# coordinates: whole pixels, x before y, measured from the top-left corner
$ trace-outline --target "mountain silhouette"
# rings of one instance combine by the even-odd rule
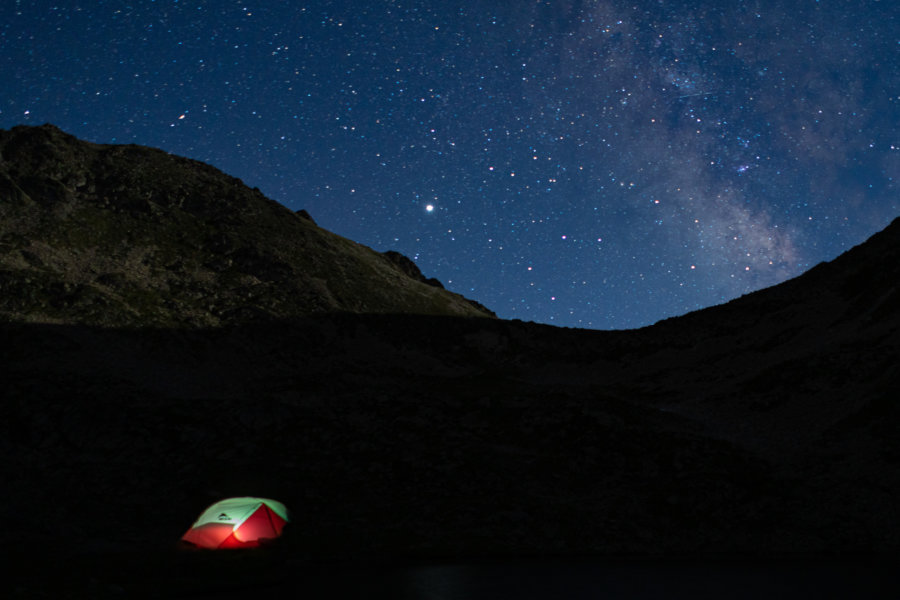
[[[406,257],[381,254],[329,233],[208,166],[144,148],[91,145],[46,126],[0,133],[0,250],[2,417],[4,544],[78,554],[151,553],[177,540],[199,510],[222,497],[250,495],[277,498],[294,512],[290,556],[317,558],[526,556],[893,556],[900,548],[900,410],[900,219],[856,248],[783,284],[635,331],[588,331],[491,318],[488,311],[427,281]]]

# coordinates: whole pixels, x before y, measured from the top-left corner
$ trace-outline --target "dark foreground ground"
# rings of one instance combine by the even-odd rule
[[[337,559],[536,556],[841,555],[900,553],[900,423],[899,318],[874,322],[867,329],[854,322],[806,327],[787,333],[758,319],[744,324],[736,313],[722,320],[743,334],[704,332],[683,320],[635,332],[583,332],[502,321],[350,316],[209,331],[113,330],[67,326],[10,325],[1,327],[0,479],[4,483],[0,536],[4,548],[18,548],[25,539],[39,549],[77,547],[88,550],[160,548],[175,542],[206,506],[225,497],[253,495],[278,499],[292,511],[303,556]],[[791,343],[772,341],[789,334]]]
[[[732,598],[736,599],[841,598],[900,598],[900,572],[897,561],[888,557],[690,558],[646,559],[538,558],[462,560],[443,562],[401,561],[319,561],[282,548],[239,551],[186,551],[174,548],[140,552],[108,552],[79,555],[61,551],[18,553],[9,564],[15,566],[12,584],[5,586],[13,598],[326,598],[464,600],[512,598],[520,600],[551,598],[581,599],[610,598],[659,599]]]

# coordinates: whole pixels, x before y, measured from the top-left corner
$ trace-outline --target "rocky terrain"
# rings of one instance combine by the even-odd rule
[[[205,327],[331,312],[491,315],[485,308],[442,289],[438,281],[425,278],[412,261],[395,252],[380,253],[319,228],[305,211],[293,212],[208,165],[140,146],[105,146],[83,142],[49,125],[41,127],[18,127],[0,134],[0,318],[11,321],[58,323],[74,322],[102,326]]]
[[[304,558],[535,556],[895,556],[900,549],[900,418],[896,390],[900,388],[900,220],[840,257],[781,285],[637,331],[570,330],[488,317],[486,310],[427,281],[407,258],[380,254],[334,235],[200,163],[142,148],[93,146],[45,127],[0,133],[0,336],[4,501],[0,506],[3,544],[91,556],[140,556],[169,549],[206,504],[230,495],[259,495],[281,499],[296,517],[287,544],[289,556]]]

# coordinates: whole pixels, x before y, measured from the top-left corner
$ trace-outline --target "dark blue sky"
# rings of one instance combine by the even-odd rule
[[[0,127],[50,122],[79,137],[101,143],[139,143],[208,162],[293,209],[306,208],[323,227],[382,251],[393,248],[413,258],[427,275],[495,310],[502,317],[589,328],[631,328],[723,301],[794,276],[866,239],[900,213],[900,5],[893,1],[777,1],[403,0],[258,2],[163,0],[48,2],[15,0],[0,24]]]

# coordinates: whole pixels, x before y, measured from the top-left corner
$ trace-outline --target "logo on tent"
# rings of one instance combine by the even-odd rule
[[[230,518],[227,514],[223,512],[217,518],[220,520],[229,520]]]

